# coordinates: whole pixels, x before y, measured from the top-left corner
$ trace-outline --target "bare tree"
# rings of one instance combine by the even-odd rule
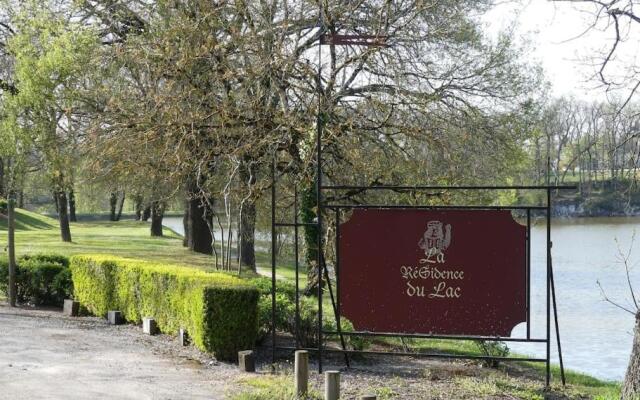
[[[635,320],[634,331],[634,336],[631,354],[622,389],[622,400],[637,400],[640,396],[640,307],[633,286],[631,276],[631,254],[635,238],[635,233],[634,231],[628,251],[624,251],[616,239],[616,243],[618,252],[618,261],[624,266],[626,282],[631,300],[631,305],[622,304],[619,300],[610,298],[605,291],[600,282],[597,283],[602,294],[604,300],[619,309],[634,316]]]
[[[640,40],[636,35],[640,34],[640,15],[637,10],[640,5],[639,0],[554,0],[552,1],[573,4],[579,12],[588,13],[590,20],[586,32],[596,31],[607,37],[611,38],[610,42],[602,52],[593,58],[596,66],[594,78],[600,81],[609,93],[623,93],[623,99],[619,106],[620,111],[626,107],[640,88],[640,67],[625,59],[625,52],[623,48],[626,42],[633,40]]]

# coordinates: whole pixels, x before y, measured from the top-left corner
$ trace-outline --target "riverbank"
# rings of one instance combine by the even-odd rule
[[[634,182],[614,181],[607,180],[596,184],[580,184],[577,189],[561,190],[552,193],[553,208],[552,213],[553,217],[570,218],[595,217],[623,217],[640,216],[640,192]],[[545,202],[543,198],[538,200],[541,204]]]

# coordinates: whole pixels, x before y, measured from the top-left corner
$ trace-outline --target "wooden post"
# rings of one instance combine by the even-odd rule
[[[363,395],[359,397],[358,400],[375,400],[378,398],[374,395]]]
[[[246,351],[240,351],[238,354],[239,365],[239,369],[243,372],[255,372],[255,364],[254,353],[250,349]]]
[[[306,396],[308,391],[308,366],[309,356],[308,351],[304,350],[299,350],[295,352],[294,371],[295,369],[295,390],[297,397]]]
[[[340,371],[325,371],[325,400],[338,400],[340,397]]]

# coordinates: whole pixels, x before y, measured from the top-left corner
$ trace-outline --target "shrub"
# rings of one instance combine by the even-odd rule
[[[276,287],[276,330],[287,332],[296,337],[301,347],[314,347],[318,345],[317,328],[317,298],[304,296],[299,297],[299,313],[300,313],[298,330],[296,332],[295,303],[295,285],[285,281],[278,280]],[[271,278],[253,278],[250,282],[257,287],[260,293],[260,298],[258,306],[259,312],[259,333],[258,337],[259,341],[264,340],[271,332],[272,305],[271,290]],[[363,350],[369,343],[367,339],[361,337],[345,336],[346,344],[354,350]],[[337,331],[337,325],[332,309],[324,311],[323,322],[325,331]],[[341,318],[341,328],[343,332],[353,332],[354,328],[351,322],[345,318]],[[331,336],[327,339],[339,339]]]
[[[8,284],[8,259],[5,257],[1,257],[0,255],[0,293],[1,293],[8,296],[8,290],[7,292]]]
[[[6,199],[2,198],[0,198],[0,214],[2,214],[7,215],[8,211],[8,203]]]
[[[503,342],[487,341],[481,340],[477,340],[473,342],[483,356],[492,357],[506,357],[510,354],[510,350],[507,345]],[[487,367],[496,368],[499,366],[500,362],[499,360],[492,359],[483,360],[483,364]]]
[[[28,303],[38,306],[42,305],[61,306],[65,298],[70,298],[73,292],[73,285],[70,271],[68,267],[69,259],[63,256],[50,254],[38,254],[21,256],[17,261],[16,281],[17,291],[17,302],[22,303]],[[0,291],[7,293],[8,279],[8,261],[4,258],[0,263]]]
[[[196,269],[175,265],[161,264],[115,257],[96,255],[72,256],[70,265],[75,289],[75,296],[82,306],[96,315],[103,316],[110,310],[120,310],[127,321],[139,323],[144,316],[154,316],[162,333],[175,334],[181,326],[187,329],[195,345],[202,350],[214,353],[219,359],[234,360],[239,350],[252,348],[257,336],[257,314],[258,290],[236,277],[218,273],[209,273]]]
[[[258,332],[257,343],[261,342],[271,333],[272,304],[271,291],[272,283],[270,278],[258,277],[248,281],[259,290],[260,298],[258,304]],[[282,331],[288,331],[288,316],[295,313],[295,286],[291,283],[278,280],[276,287],[276,329]]]
[[[257,277],[249,280],[250,283],[256,287],[261,295],[266,295],[271,296],[271,291],[272,283],[271,278],[263,277]],[[286,296],[291,302],[295,301],[295,285],[292,283],[286,281],[278,280],[276,284],[276,288],[277,292],[282,294]]]
[[[65,256],[57,254],[39,253],[41,254],[26,254],[20,257],[20,260],[29,261],[41,262],[56,263],[61,265],[65,267],[69,267],[69,258]]]

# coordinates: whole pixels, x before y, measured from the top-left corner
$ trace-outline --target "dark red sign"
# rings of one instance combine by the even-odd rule
[[[516,325],[526,320],[526,228],[513,219],[510,211],[470,210],[367,209],[354,211],[350,220],[340,226],[340,264],[339,269],[341,313],[353,323],[356,330],[375,332],[436,334],[447,335],[509,336]]]

